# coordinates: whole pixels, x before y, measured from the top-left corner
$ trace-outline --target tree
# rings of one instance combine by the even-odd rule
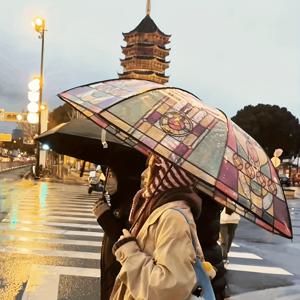
[[[11,144],[10,149],[20,149],[21,151],[25,151],[29,154],[34,154],[35,145],[34,140],[38,132],[38,125],[36,124],[31,124],[27,122],[21,122],[17,124],[17,129],[19,129],[23,131],[23,136],[22,140],[17,140],[15,144]]]
[[[54,109],[49,115],[49,119],[48,128],[50,129],[62,123],[68,122],[73,119],[78,118],[82,115],[72,107],[68,104],[66,103]]]
[[[17,124],[17,129],[21,129],[23,132],[24,137],[26,137],[33,140],[34,138],[38,132],[38,124],[31,124],[27,122],[21,122]]]
[[[236,115],[231,119],[256,140],[264,149],[271,158],[275,149],[281,147],[284,151],[284,156],[289,156],[297,154],[300,149],[300,129],[299,120],[294,116],[284,107],[280,107],[276,105],[263,104],[259,104],[255,106],[249,105],[238,111]]]

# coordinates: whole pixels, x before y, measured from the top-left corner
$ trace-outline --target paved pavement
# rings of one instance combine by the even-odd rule
[[[21,181],[15,184],[0,184],[2,198],[0,202],[2,211],[6,211],[7,213],[0,224],[0,299],[11,300],[15,299],[24,300],[99,300],[100,294],[100,253],[103,231],[95,220],[91,211],[93,203],[99,195],[95,193],[88,195],[87,186],[66,184],[28,181]]]
[[[81,186],[84,180],[72,185],[41,181],[35,182],[23,181],[14,185],[6,184],[0,187],[4,200],[0,198],[1,210],[7,212],[0,224],[0,275],[0,299],[37,300],[99,300],[100,270],[100,251],[103,232],[95,220],[91,210],[93,202],[98,198],[97,194],[88,195],[86,186]],[[250,237],[248,245],[242,240],[237,240],[233,246],[229,256],[230,260],[228,271],[230,287],[234,292],[230,299],[234,300],[239,299],[243,300],[300,299],[300,289],[295,280],[294,272],[290,266],[286,267],[272,262],[252,244]],[[11,279],[11,288],[1,290],[1,283]],[[10,290],[19,289],[18,297],[11,297]],[[300,199],[300,187],[295,190]],[[70,177],[67,183],[72,183]],[[252,236],[257,236],[254,230]],[[258,286],[251,286],[251,282]],[[298,213],[295,209],[295,218]],[[11,266],[15,268],[10,272]]]
[[[251,292],[242,294],[232,297],[230,297],[230,300],[252,300],[256,299],[256,300],[260,299],[267,300],[299,300],[300,298],[300,283],[297,284],[292,286],[284,287],[273,288],[260,291]]]
[[[299,230],[300,224],[300,187],[292,187],[295,191],[295,198],[288,200],[293,228],[294,234],[294,238],[292,242],[288,240],[264,231],[246,220],[242,220],[238,228],[235,242],[241,247],[237,248],[232,248],[233,251],[247,249],[248,252],[257,255],[252,259],[244,257],[240,264],[236,258],[231,258],[228,267],[229,292],[234,295],[227,299],[234,300],[272,300],[276,299],[285,300],[300,300],[300,273],[299,269],[300,265],[299,257],[300,241],[300,234]]]

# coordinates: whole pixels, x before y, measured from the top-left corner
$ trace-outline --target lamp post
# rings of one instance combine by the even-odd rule
[[[44,45],[45,25],[45,19],[44,19],[40,17],[36,17],[32,22],[32,25],[37,33],[39,34],[39,38],[40,38],[42,42],[41,45],[41,55],[40,66],[39,87],[38,109],[38,135],[42,134],[41,133],[41,110],[43,95],[43,85],[44,81],[43,74],[44,52]],[[39,178],[40,170],[39,171],[40,163],[40,146],[38,141],[37,143],[36,165],[35,172],[36,178]]]

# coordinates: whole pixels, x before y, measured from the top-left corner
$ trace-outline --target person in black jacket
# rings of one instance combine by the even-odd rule
[[[131,149],[119,151],[111,154],[106,162],[110,170],[108,176],[107,185],[106,190],[111,193],[110,198],[110,207],[104,199],[99,199],[95,204],[93,210],[99,224],[104,229],[104,235],[102,240],[100,270],[101,268],[101,300],[108,300],[110,296],[116,277],[120,270],[121,265],[116,261],[115,257],[112,253],[112,247],[122,233],[122,229],[129,228],[128,219],[131,206],[131,201],[136,192],[140,189],[140,180],[142,171],[145,169],[146,157]]]
[[[222,256],[222,251],[220,246],[217,242],[219,238],[220,224],[220,215],[223,208],[220,204],[216,203],[211,197],[203,193],[199,192],[198,193],[202,200],[202,211],[200,217],[196,222],[197,228],[197,232],[200,244],[201,244],[205,260],[209,261],[217,270],[216,277],[212,280],[212,284],[215,294],[216,300],[223,300],[225,297],[226,277],[225,276],[226,271],[224,267]]]

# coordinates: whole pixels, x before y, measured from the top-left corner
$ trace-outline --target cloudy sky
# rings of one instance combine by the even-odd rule
[[[300,119],[300,0],[294,0],[165,0],[152,0],[151,16],[161,30],[171,35],[170,68],[166,71],[170,78],[169,85],[179,87],[191,91],[207,103],[221,109],[231,117],[240,109],[249,104],[275,104],[285,107]],[[146,0],[8,0],[1,3],[0,22],[0,107],[8,111],[22,111],[27,105],[27,84],[32,76],[39,73],[40,53],[41,42],[31,26],[32,17],[39,15],[46,19],[48,30],[45,37],[45,81],[44,96],[51,110],[63,103],[55,95],[61,91],[78,85],[117,77],[117,72],[122,71],[119,60],[122,56],[120,46],[124,44],[121,33],[134,29],[145,15]],[[9,132],[15,124],[0,123],[0,132]]]

